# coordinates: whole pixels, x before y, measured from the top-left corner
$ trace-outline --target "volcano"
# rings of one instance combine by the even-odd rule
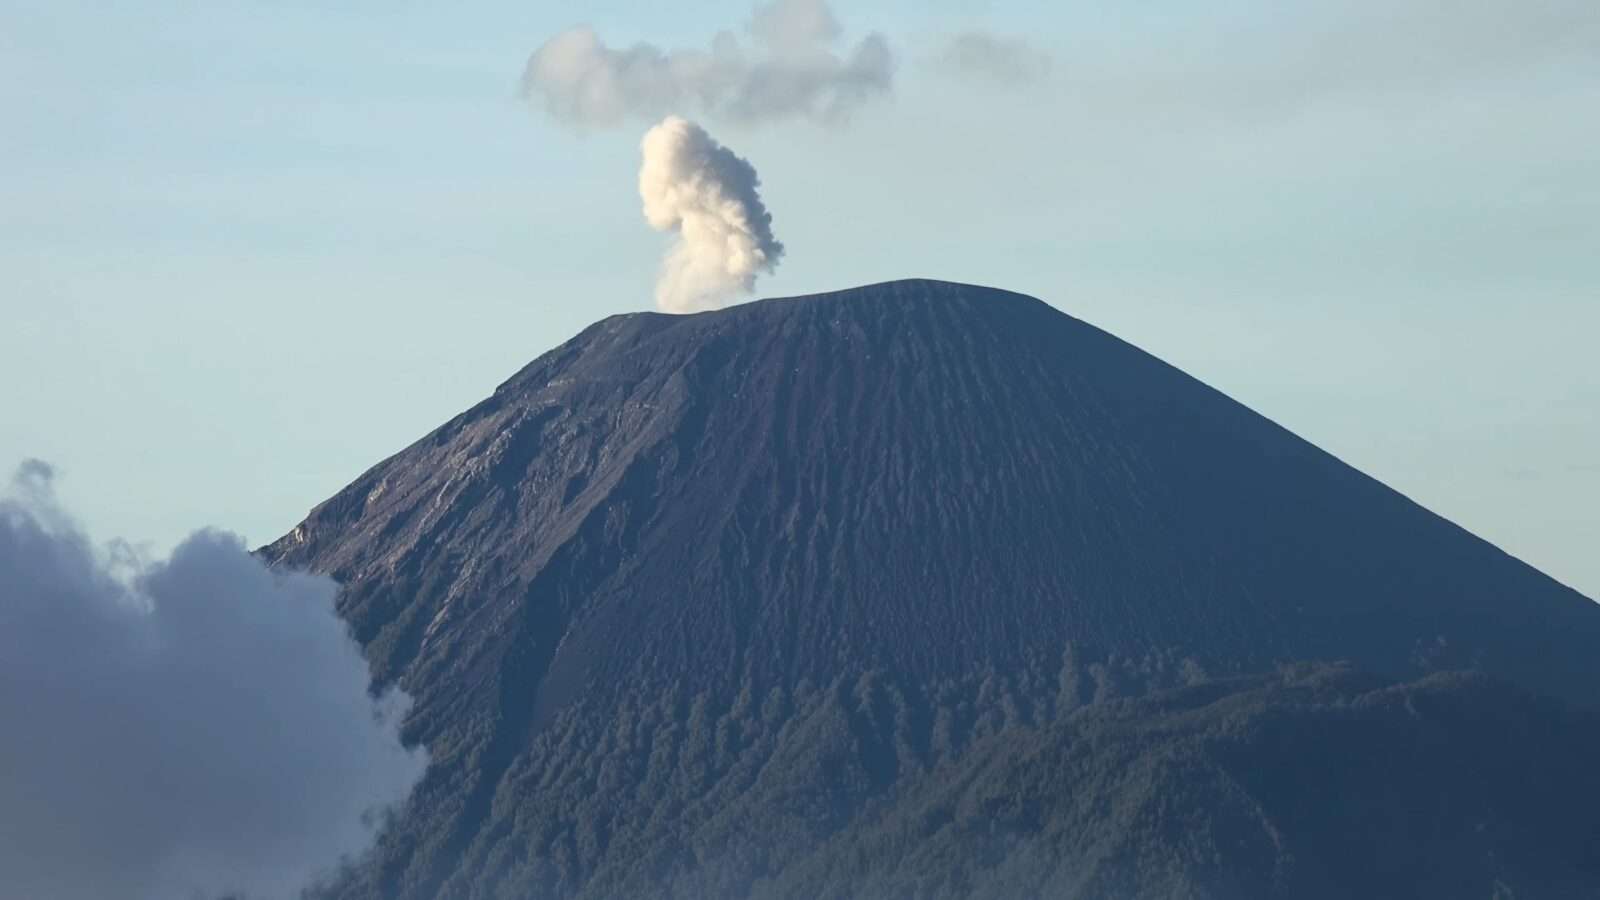
[[[611,316],[525,367],[490,397],[366,473],[261,553],[273,564],[330,574],[343,584],[339,605],[382,684],[399,684],[415,698],[405,737],[427,745],[435,763],[408,807],[387,826],[376,853],[329,880],[323,896],[391,900],[576,897],[1600,897],[1600,724],[1600,607],[1141,350],[1024,295],[943,282],[905,281],[686,316]]]

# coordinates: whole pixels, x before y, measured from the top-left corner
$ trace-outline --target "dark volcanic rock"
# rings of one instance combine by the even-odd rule
[[[387,834],[377,860],[351,872],[333,893],[348,897],[736,896],[780,883],[936,773],[1087,705],[1305,660],[1345,660],[1395,679],[1466,666],[1564,701],[1593,707],[1600,692],[1600,608],[1167,365],[1032,298],[978,288],[916,280],[684,317],[644,314],[608,318],[531,364],[482,403],[367,473],[264,552],[272,561],[332,574],[346,585],[340,605],[382,680],[399,680],[417,699],[408,734],[429,744],[437,762],[410,810]],[[1284,834],[1293,815],[1262,801],[1263,817]],[[1068,897],[1064,882],[1038,881],[1035,888]]]

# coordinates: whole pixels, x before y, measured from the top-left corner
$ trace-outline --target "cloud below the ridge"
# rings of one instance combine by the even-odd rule
[[[423,752],[402,747],[397,728],[410,700],[395,690],[373,699],[366,662],[332,607],[338,585],[324,577],[270,570],[247,552],[239,538],[217,531],[197,531],[162,562],[146,563],[123,544],[98,549],[56,500],[48,464],[25,462],[0,503],[0,716],[8,735],[0,744],[0,879],[8,896],[71,900],[245,897],[284,900],[370,846],[383,814],[405,800],[427,764]]]

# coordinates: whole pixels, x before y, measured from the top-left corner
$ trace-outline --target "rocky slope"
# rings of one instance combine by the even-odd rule
[[[480,404],[368,472],[262,553],[276,563],[331,573],[346,585],[340,604],[382,681],[399,681],[418,700],[407,729],[437,760],[410,810],[390,828],[378,854],[328,889],[339,897],[739,896],[801,885],[849,896],[839,871],[896,896],[962,896],[991,883],[934,865],[926,891],[888,874],[939,833],[964,870],[1010,871],[964,832],[918,831],[898,811],[945,791],[963,767],[981,766],[1046,806],[1022,821],[1018,846],[1049,839],[1052,858],[1092,868],[1082,811],[1133,803],[1114,785],[1091,807],[1031,778],[1019,752],[1057,764],[1086,747],[1068,723],[1103,715],[1118,699],[1218,682],[1251,693],[1232,678],[1300,661],[1342,660],[1391,680],[1468,667],[1516,688],[1397,686],[1485,700],[1487,717],[1531,716],[1581,735],[1589,719],[1540,704],[1595,705],[1600,694],[1600,608],[1167,365],[1034,299],[982,288],[915,280],[683,317],[643,314],[608,318],[532,363]],[[1226,844],[1189,847],[1171,826],[1123,834],[1125,844],[1171,862],[1141,896],[1205,896],[1205,866],[1242,867],[1237,896],[1306,896],[1262,892],[1301,873],[1317,828],[1353,827],[1363,812],[1294,830],[1309,801],[1272,801],[1240,787],[1237,827],[1260,853],[1235,859]],[[1447,785],[1421,782],[1415,802],[1438,818],[1418,845],[1444,866],[1470,816]],[[1387,737],[1337,712],[1378,690],[1348,688],[1306,726],[1339,730],[1371,752]],[[1095,882],[1069,873],[1007,881],[1020,895],[1089,896]],[[1492,765],[1533,766],[1560,748],[1516,745]],[[1205,820],[1220,794],[1197,788],[1185,815]],[[1535,827],[1524,808],[1491,808],[1510,830]],[[1515,856],[1491,826],[1485,852]],[[1482,723],[1451,725],[1469,746]],[[1239,752],[1290,753],[1290,741]],[[1151,775],[1182,784],[1182,767]],[[1078,824],[1051,833],[1058,812]]]

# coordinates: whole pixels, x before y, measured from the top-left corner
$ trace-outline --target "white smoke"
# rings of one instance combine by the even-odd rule
[[[232,896],[276,900],[297,897],[306,884],[369,847],[383,812],[404,800],[427,764],[423,752],[402,747],[397,725],[410,701],[397,691],[373,699],[365,660],[332,608],[337,586],[325,577],[269,571],[233,536],[204,530],[187,539],[166,562],[147,564],[128,551],[99,551],[54,499],[48,465],[25,462],[9,495],[0,494],[0,865],[0,897],[47,900],[162,900]]]
[[[848,49],[838,48],[843,31],[825,0],[776,0],[758,6],[746,27],[747,41],[727,30],[716,34],[708,49],[664,50],[647,42],[620,49],[608,46],[590,26],[576,26],[556,35],[531,55],[524,74],[523,96],[539,101],[554,118],[576,127],[609,127],[630,119],[651,119],[682,108],[740,123],[804,117],[830,124],[844,120],[860,105],[891,90],[894,60],[885,37],[873,32]]]
[[[785,250],[774,237],[770,217],[758,193],[759,180],[754,166],[714,140],[702,127],[673,115],[649,130],[642,143],[643,162],[638,181],[646,219],[651,228],[678,235],[663,263],[655,296],[662,311],[685,313],[717,308],[733,296],[752,292],[758,274],[772,272]]]

